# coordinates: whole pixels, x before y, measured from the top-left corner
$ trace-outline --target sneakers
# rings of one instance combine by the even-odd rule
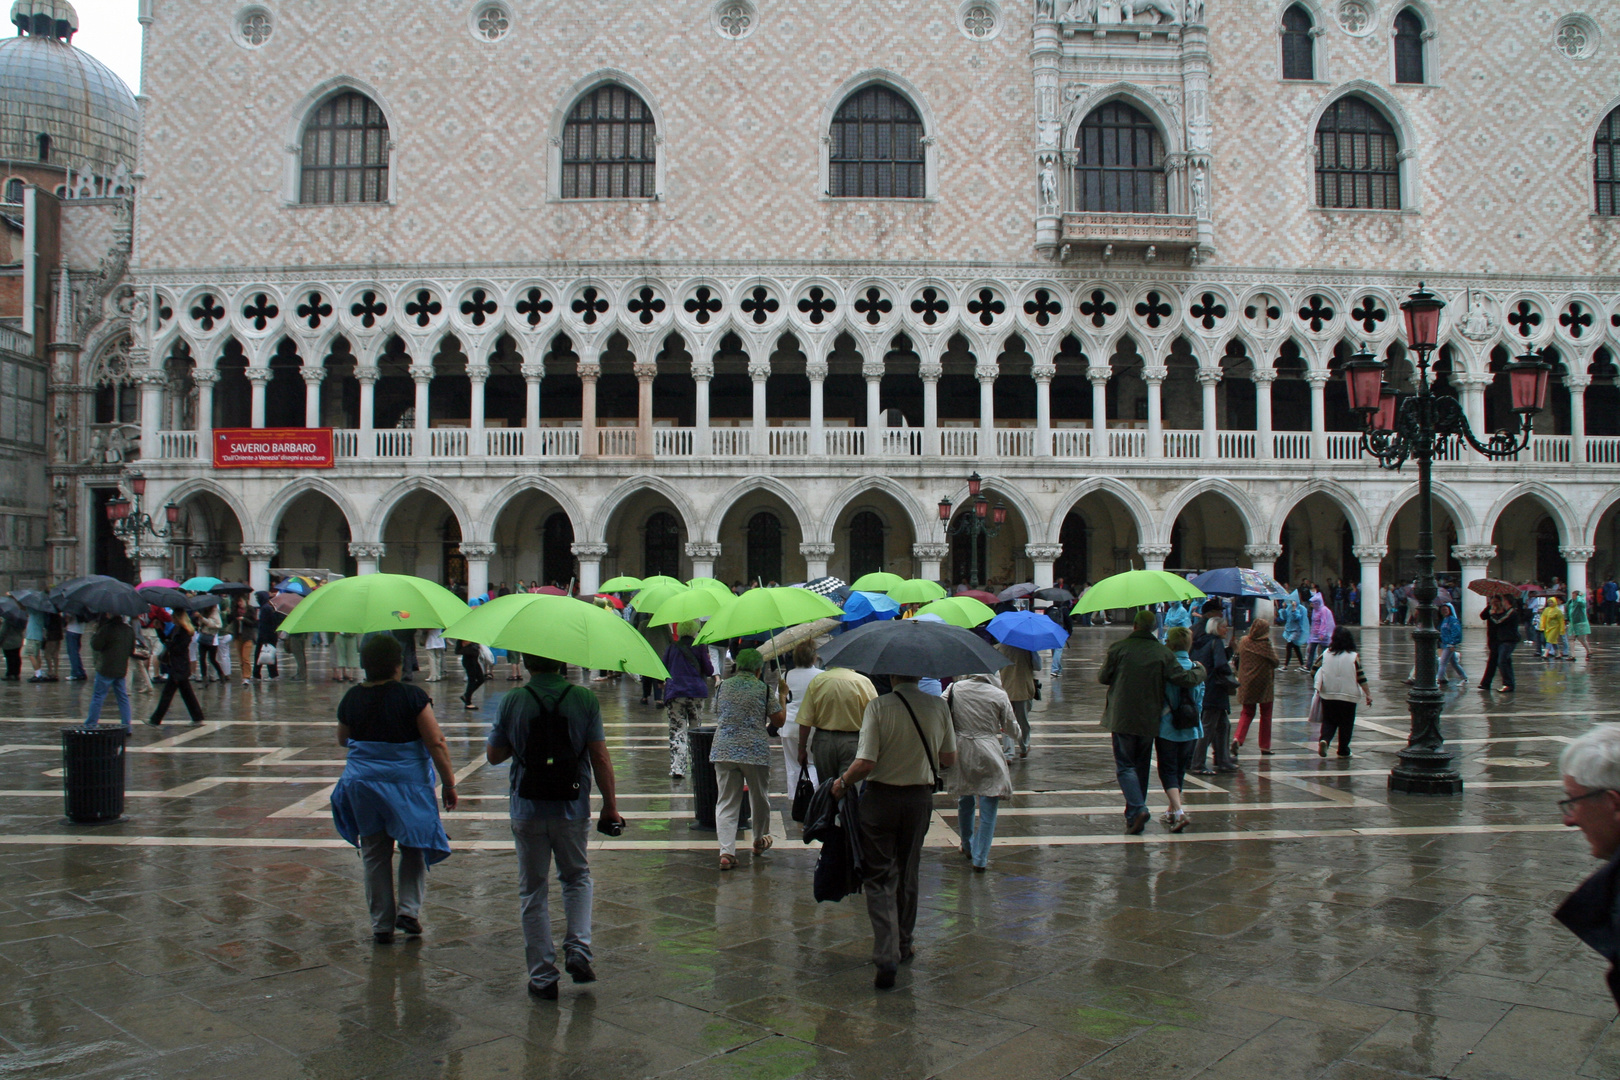
[[[1169,825],[1169,831],[1172,833],[1181,833],[1186,829],[1189,823],[1189,819],[1187,814],[1184,810],[1174,815]]]
[[[1325,757],[1328,745],[1328,740],[1320,740],[1318,744],[1318,757]]]
[[[1150,811],[1144,809],[1129,817],[1124,830],[1126,835],[1140,835],[1144,830],[1147,823],[1151,817]]]

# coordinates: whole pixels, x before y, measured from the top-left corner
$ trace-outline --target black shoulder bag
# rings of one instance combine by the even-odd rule
[[[580,797],[582,788],[579,775],[580,754],[573,747],[566,718],[562,715],[560,707],[573,686],[568,686],[549,707],[532,687],[527,685],[523,688],[534,700],[541,713],[529,722],[524,746],[522,775],[517,786],[518,795],[528,800],[572,802]]]
[[[903,695],[896,692],[895,695],[903,704],[923,745],[925,752],[933,777],[933,791],[940,792],[945,791],[945,784],[935,763],[931,747],[924,734],[912,708]]]

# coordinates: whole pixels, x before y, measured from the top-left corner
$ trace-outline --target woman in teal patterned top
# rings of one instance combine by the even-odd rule
[[[732,870],[736,865],[735,845],[745,783],[749,792],[754,836],[752,851],[757,857],[773,845],[768,789],[770,772],[770,737],[778,733],[786,715],[775,690],[759,678],[764,659],[757,649],[743,649],[736,658],[737,674],[721,683],[716,695],[718,718],[710,759],[714,765],[718,788],[716,820],[720,852],[719,869]]]

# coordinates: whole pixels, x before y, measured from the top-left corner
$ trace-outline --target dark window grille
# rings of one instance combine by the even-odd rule
[[[747,574],[749,582],[766,585],[779,581],[782,575],[783,533],[781,522],[775,514],[761,511],[750,518],[747,528]]]
[[[1314,80],[1314,64],[1311,17],[1303,7],[1296,4],[1284,13],[1282,23],[1282,70],[1284,79]]]
[[[562,198],[601,198],[634,199],[656,197],[656,126],[650,110],[638,95],[622,86],[607,85],[590,92],[575,105],[563,129],[561,191]]]
[[[1075,173],[1076,208],[1081,211],[1119,213],[1166,213],[1167,195],[1163,143],[1157,127],[1142,111],[1122,102],[1111,102],[1096,109],[1083,121],[1077,136],[1077,163]]]
[[[921,198],[925,196],[925,170],[924,129],[919,114],[905,97],[885,86],[870,86],[852,95],[839,107],[830,128],[829,195],[836,197],[881,198]]]
[[[1393,128],[1385,117],[1363,99],[1348,96],[1330,104],[1317,127],[1317,204],[1324,208],[1397,209],[1401,206],[1397,140]]]
[[[679,523],[671,513],[661,511],[653,514],[647,519],[645,527],[643,576],[663,575],[680,578],[681,534]]]
[[[1395,74],[1397,83],[1408,84],[1424,84],[1423,24],[1418,15],[1410,9],[1405,9],[1396,16],[1394,27]]]
[[[849,524],[850,546],[850,580],[855,580],[868,573],[880,571],[884,568],[885,547],[883,522],[875,512],[862,510],[852,517]]]
[[[5,200],[8,204],[19,205],[23,202],[25,185],[21,179],[14,178],[7,181],[5,189]]]
[[[1596,188],[1596,213],[1606,216],[1620,216],[1620,107],[1608,115],[1599,127],[1594,143],[1594,176]]]
[[[389,133],[386,119],[377,104],[359,92],[350,91],[336,95],[319,105],[304,128],[301,158],[300,202],[307,204],[333,204],[383,202],[388,199]]]

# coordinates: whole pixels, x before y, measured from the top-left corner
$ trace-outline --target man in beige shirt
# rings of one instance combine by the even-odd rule
[[[866,781],[861,793],[859,833],[868,911],[874,934],[875,986],[881,990],[894,987],[897,965],[911,958],[913,933],[917,915],[920,854],[932,814],[936,778],[956,762],[955,734],[948,706],[941,699],[918,690],[916,676],[891,675],[894,692],[876,698],[865,708],[855,761],[837,776],[831,794],[840,799],[848,784]]]
[[[817,777],[826,778],[840,776],[855,759],[862,718],[869,703],[877,696],[873,684],[866,676],[848,668],[831,668],[816,676],[807,686],[795,718],[799,726],[799,759],[801,769],[805,768],[813,752]]]

